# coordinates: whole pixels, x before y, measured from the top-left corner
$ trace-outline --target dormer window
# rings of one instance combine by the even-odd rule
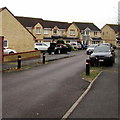
[[[41,34],[41,33],[40,30],[41,32],[40,27],[36,27],[36,34]]]

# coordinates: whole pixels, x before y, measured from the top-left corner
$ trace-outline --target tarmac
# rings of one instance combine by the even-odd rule
[[[74,56],[80,54],[80,52],[83,50],[79,51],[73,51],[69,52],[66,54],[57,54],[49,55],[47,52],[45,55],[45,60],[46,62],[51,61],[52,61],[65,58]],[[37,63],[42,64],[43,62],[43,54],[41,54],[40,58],[29,59],[27,60],[21,60],[21,67],[27,66],[32,67],[36,65]],[[3,71],[8,70],[13,68],[17,68],[18,64],[17,60],[16,62],[12,62],[4,63],[2,65],[2,69]]]
[[[117,54],[117,58],[116,56],[115,64],[112,66],[103,67],[103,69],[101,73],[93,80],[85,91],[71,107],[64,115],[62,118],[63,119],[72,119],[79,118],[79,120],[93,120],[93,118],[95,119],[102,120],[106,119],[111,120],[118,120],[120,119],[119,112],[119,107],[118,109],[119,101],[119,83],[118,78],[119,80],[119,74],[120,70],[118,66],[119,66],[118,52]],[[115,51],[117,52],[119,51]]]
[[[118,66],[119,66],[118,51],[116,51],[117,53],[117,57],[113,66],[105,67],[104,67],[102,72],[94,79],[93,83],[90,84],[87,89],[89,90],[85,94],[86,90],[83,94],[83,96],[80,96],[76,102],[75,100],[75,102],[67,112],[63,115],[63,119],[65,120],[66,119],[79,118],[80,120],[84,120],[85,117],[85,120],[92,118],[101,118],[101,120],[105,119],[103,118],[110,120],[119,120],[120,116],[119,117],[119,112],[118,108],[119,100],[118,92],[119,86],[118,88],[119,82],[118,83],[119,74],[120,70]],[[73,56],[78,54],[79,52],[79,51],[77,52],[73,52],[66,54],[54,55],[50,55],[46,54],[46,61],[50,61],[58,59],[60,59]],[[38,59],[28,60],[22,61],[22,65],[31,65],[31,63],[42,62],[42,57]],[[18,62],[13,62],[9,63],[4,63],[2,67],[3,67],[3,70],[8,69],[12,67],[16,67],[17,63]]]

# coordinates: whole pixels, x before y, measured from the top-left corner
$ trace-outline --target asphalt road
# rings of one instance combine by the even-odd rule
[[[80,75],[84,70],[85,72],[85,60],[86,56],[85,51],[80,51],[80,53],[76,56],[68,58],[50,62],[47,64],[39,66],[41,67],[36,67],[26,71],[22,71],[9,73],[3,73],[3,118],[61,118],[64,114],[76,100],[84,91],[87,87],[89,83],[81,79]]]
[[[118,120],[119,118],[118,101],[119,103],[118,94],[118,84],[119,86],[118,77],[118,66],[119,62],[118,55],[118,51],[116,51],[116,57],[115,64],[112,66],[105,67],[103,68],[103,72],[101,74],[96,80],[92,87],[92,88],[87,95],[81,102],[69,117],[70,118],[101,118],[101,120],[105,118],[107,118],[109,120]]]

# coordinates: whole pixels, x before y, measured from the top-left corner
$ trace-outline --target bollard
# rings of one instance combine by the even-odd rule
[[[90,59],[86,59],[86,75],[90,75]]]
[[[20,69],[21,67],[21,56],[18,56],[18,64],[17,68]]]
[[[45,64],[45,52],[43,52],[43,64]]]

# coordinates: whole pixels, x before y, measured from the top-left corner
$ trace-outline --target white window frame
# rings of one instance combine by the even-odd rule
[[[6,40],[3,41],[3,46],[4,48],[8,48],[8,40]],[[7,42],[7,43],[6,47],[4,41],[5,43],[5,41]]]
[[[75,35],[75,30],[70,30],[70,35]]]
[[[44,34],[46,34],[44,35],[49,34],[49,30],[45,29],[44,30]]]
[[[61,30],[61,34],[64,35],[65,35],[65,30]]]
[[[40,27],[36,27],[36,34],[41,34],[41,28]]]

